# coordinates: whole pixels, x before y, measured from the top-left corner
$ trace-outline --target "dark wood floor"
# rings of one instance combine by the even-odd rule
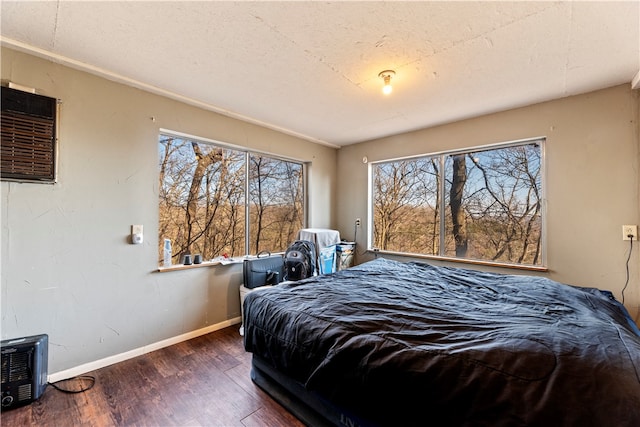
[[[268,426],[303,426],[300,422],[253,384],[249,376],[251,355],[244,351],[242,339],[238,332],[238,326],[233,326],[132,359],[88,373],[96,378],[95,386],[91,390],[77,394],[65,394],[49,386],[41,397],[30,405],[1,412],[0,419],[2,427],[17,426]],[[70,388],[80,383],[62,384]]]

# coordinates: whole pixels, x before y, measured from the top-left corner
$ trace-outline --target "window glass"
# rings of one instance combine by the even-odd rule
[[[250,252],[257,253],[264,251],[285,250],[303,226],[304,209],[303,176],[303,169],[301,164],[295,163],[261,155],[251,154],[249,163],[250,171],[249,177],[250,247]]]
[[[411,254],[430,255],[521,265],[543,265],[542,248],[542,148],[543,140],[534,140],[478,149],[376,163],[372,165],[373,246],[381,250]]]
[[[201,254],[205,261],[225,254],[231,257],[245,255],[247,246],[253,254],[263,250],[272,252],[283,251],[294,238],[298,230],[303,227],[304,219],[303,164],[279,159],[264,155],[257,155],[208,143],[166,135],[159,136],[159,232],[158,259],[163,260],[164,239],[171,239],[173,265],[179,263],[182,254]],[[249,233],[247,229],[247,214],[249,219]]]
[[[439,180],[439,159],[426,158],[409,159],[377,164],[374,173],[373,209],[374,213],[374,247],[400,252],[433,254],[439,254],[440,235]]]

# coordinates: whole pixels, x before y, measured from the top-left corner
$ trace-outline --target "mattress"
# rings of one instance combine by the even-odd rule
[[[245,301],[245,348],[272,370],[326,401],[376,425],[440,425],[640,425],[640,331],[610,292],[561,284],[542,277],[498,274],[457,268],[439,267],[421,263],[401,263],[381,258],[343,271],[283,285],[248,295]]]

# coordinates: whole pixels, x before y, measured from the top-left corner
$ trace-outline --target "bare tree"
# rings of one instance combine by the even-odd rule
[[[376,165],[374,172],[374,243],[377,248],[400,251],[409,251],[424,250],[425,243],[432,246],[433,242],[426,242],[425,238],[438,232],[430,219],[430,210],[437,210],[437,195],[437,180],[434,181],[433,165],[426,161],[404,160]],[[431,204],[428,200],[434,200]]]
[[[251,168],[250,173],[251,247],[256,253],[264,250],[271,251],[284,250],[295,238],[296,233],[303,226],[303,182],[302,165],[295,163],[264,156],[252,155],[250,160]]]
[[[187,231],[186,241],[183,249],[184,253],[192,253],[192,244],[204,233],[206,229],[195,230],[198,214],[198,208],[203,179],[208,168],[215,163],[222,159],[222,150],[218,148],[204,152],[198,143],[194,142],[191,143],[196,159],[196,165],[193,173],[186,206],[185,226]]]
[[[449,201],[453,226],[453,234],[455,242],[455,248],[456,256],[461,257],[466,257],[468,245],[465,213],[463,207],[464,188],[467,179],[465,154],[453,156],[452,182],[450,190],[450,199]]]
[[[433,206],[432,221],[431,219],[432,227],[432,231],[430,235],[430,240],[431,254],[439,254],[439,225],[440,203],[439,204],[440,196],[440,183],[439,164],[435,158],[430,159],[430,164],[433,171],[432,173],[435,184],[432,191],[435,193],[435,202]]]
[[[472,153],[468,156],[481,175],[477,181],[481,182],[470,195],[466,205],[467,215],[476,224],[483,226],[485,241],[481,241],[476,245],[483,259],[504,260],[511,262],[535,264],[539,262],[541,238],[540,213],[541,209],[540,186],[540,151],[536,145],[524,145],[494,150],[481,155]],[[487,252],[487,248],[492,248],[492,252]]]
[[[403,208],[408,202],[407,198],[410,193],[413,186],[411,181],[413,177],[412,171],[413,163],[409,162],[396,162],[378,166],[376,176],[375,174],[376,197],[374,201],[375,217],[375,246],[382,249],[390,249],[390,243],[393,237],[394,232],[402,218],[400,214]]]

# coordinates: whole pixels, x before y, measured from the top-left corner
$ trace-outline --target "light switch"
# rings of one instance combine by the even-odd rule
[[[142,244],[143,242],[143,225],[132,225],[131,228],[131,240],[132,244]]]

